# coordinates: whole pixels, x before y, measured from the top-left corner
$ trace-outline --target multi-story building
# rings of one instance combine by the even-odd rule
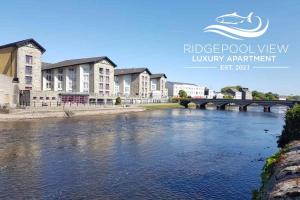
[[[287,100],[287,97],[285,96],[280,95],[278,99],[278,100],[285,101]]]
[[[41,91],[41,59],[42,55],[46,50],[37,42],[33,39],[28,39],[20,41],[0,46],[0,75],[1,73],[0,82],[5,84],[0,84],[0,91],[3,90],[2,99],[0,103],[5,104],[12,106],[16,106],[17,104],[26,105],[30,104],[30,95],[31,91]]]
[[[51,64],[47,63],[43,63],[42,70],[42,85],[43,91],[50,91],[48,94],[56,95],[60,98],[63,103],[69,102],[74,103],[105,103],[108,101],[112,102],[114,94],[114,69],[117,65],[104,55],[103,57],[96,57],[77,59],[61,61],[61,62]],[[43,94],[47,96],[46,92]]]
[[[224,98],[224,94],[220,92],[215,92],[215,98],[218,99],[223,99]]]
[[[240,88],[239,90],[242,94],[242,99],[245,100],[252,100],[252,92],[248,90],[250,89],[246,88]]]
[[[150,88],[150,76],[152,75],[148,68],[125,68],[123,69],[115,69],[115,79],[114,77],[115,84],[114,89],[115,87],[115,96],[125,97],[127,98],[129,97],[135,99],[145,99],[149,98],[151,93]]]
[[[215,96],[215,91],[211,89],[207,88],[206,87],[204,91],[206,92],[204,92],[206,100],[207,99],[213,99]]]
[[[234,88],[229,88],[231,89],[227,89],[229,90],[227,91],[229,95],[231,95],[233,99],[242,99],[242,92],[241,92]]]
[[[197,86],[199,85],[189,83],[173,82],[168,81],[166,84],[166,86],[168,90],[168,96],[171,97],[176,97],[180,96],[178,94],[180,90],[184,90],[187,94],[187,95],[192,97],[195,98],[205,98],[205,87],[203,86]]]
[[[157,74],[152,74],[150,77],[150,83],[151,97],[154,101],[155,100],[161,101],[161,99],[167,99],[168,95],[168,91],[166,87],[166,83],[167,77],[164,73],[161,73]]]

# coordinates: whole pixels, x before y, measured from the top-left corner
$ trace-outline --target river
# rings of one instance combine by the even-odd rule
[[[63,119],[52,119],[32,121],[0,123],[0,199],[139,199],[213,199],[218,200],[251,199],[251,193],[252,189],[259,187],[261,169],[264,163],[263,159],[271,155],[277,150],[276,143],[276,135],[280,134],[283,123],[283,115],[278,113],[218,111],[208,110],[168,109],[125,114]]]

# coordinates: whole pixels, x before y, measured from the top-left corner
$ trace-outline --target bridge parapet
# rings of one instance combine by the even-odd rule
[[[233,104],[237,106],[239,106],[241,111],[246,111],[248,106],[253,104],[253,105],[257,104],[255,105],[263,106],[265,111],[268,112],[270,112],[270,107],[277,105],[279,105],[286,106],[290,108],[294,106],[296,103],[300,104],[300,101],[292,101],[272,100],[251,100],[231,99],[198,99],[192,98],[191,101],[192,102],[196,104],[198,108],[206,109],[205,108],[206,104],[211,103],[212,103],[217,106],[217,108],[223,109],[226,105]]]

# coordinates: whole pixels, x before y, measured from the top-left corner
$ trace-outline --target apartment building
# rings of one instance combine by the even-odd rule
[[[151,93],[150,88],[150,76],[152,75],[148,68],[126,68],[122,69],[115,69],[114,73],[115,75],[114,81],[115,83],[115,96],[118,96],[127,98],[129,97],[133,99],[145,99],[149,98]]]
[[[239,90],[242,94],[242,99],[245,100],[252,100],[252,92],[247,88],[240,88]]]
[[[46,50],[37,42],[33,39],[28,39],[19,41],[0,46],[0,88],[0,96],[2,96],[0,99],[0,104],[5,104],[13,107],[19,104],[24,105],[28,105],[30,102],[30,95],[31,91],[41,91],[41,59],[42,55]]]
[[[150,83],[151,97],[152,99],[160,101],[162,99],[167,99],[168,95],[168,92],[166,86],[167,77],[164,73],[161,73],[157,74],[152,74],[150,77]]]
[[[203,86],[197,86],[199,85],[189,83],[173,82],[168,81],[166,84],[166,85],[168,92],[168,96],[171,97],[178,97],[178,94],[180,90],[184,90],[187,94],[187,95],[192,97],[195,98],[206,98],[205,93],[205,87]]]
[[[242,92],[241,92],[234,88],[230,88],[227,92],[228,92],[228,94],[232,96],[233,99],[242,99]]]
[[[205,98],[208,99],[213,99],[216,95],[214,90],[207,88],[205,88],[204,93]]]
[[[56,100],[58,97],[62,103],[105,103],[113,101],[114,93],[114,69],[117,65],[106,56],[96,57],[77,59],[67,60],[56,63],[43,63],[42,70],[42,85],[44,97],[39,94],[35,95],[40,97],[33,97],[35,101],[42,100],[47,100],[51,99]]]

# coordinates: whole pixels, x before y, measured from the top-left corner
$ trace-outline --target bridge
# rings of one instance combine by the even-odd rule
[[[290,108],[294,106],[296,104],[300,104],[300,101],[277,100],[252,100],[232,99],[203,99],[193,98],[189,101],[195,103],[197,108],[204,109],[205,109],[207,104],[210,103],[214,104],[219,110],[225,110],[226,105],[232,105],[239,106],[239,110],[242,111],[247,111],[247,107],[250,105],[254,105],[263,106],[264,110],[264,112],[271,112],[271,107],[274,106],[280,105],[281,106],[286,106]]]

